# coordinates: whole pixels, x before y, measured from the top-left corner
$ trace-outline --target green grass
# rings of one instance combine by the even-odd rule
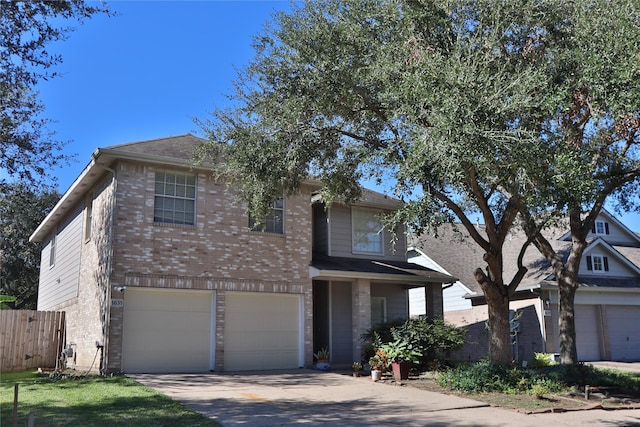
[[[124,376],[72,378],[54,380],[47,377],[38,377],[36,372],[1,373],[0,380],[0,425],[11,425],[13,415],[14,384],[19,384],[18,425],[27,425],[29,411],[35,414],[35,425],[44,426],[220,426],[217,422],[205,417],[159,393]]]

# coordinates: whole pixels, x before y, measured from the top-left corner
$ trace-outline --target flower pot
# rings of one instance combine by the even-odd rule
[[[380,380],[382,375],[382,371],[378,370],[372,370],[371,373],[371,377],[373,381],[378,381]]]
[[[410,363],[406,362],[392,362],[392,369],[395,382],[396,381],[406,380],[409,377]]]
[[[325,372],[330,370],[330,362],[327,360],[318,360],[316,364],[316,369],[320,371],[325,371]]]
[[[360,377],[360,371],[354,371],[353,374],[354,377]]]

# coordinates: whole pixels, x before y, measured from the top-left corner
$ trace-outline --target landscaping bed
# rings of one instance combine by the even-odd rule
[[[391,386],[413,387],[428,391],[459,396],[483,402],[493,406],[514,410],[525,413],[558,412],[594,409],[598,408],[610,410],[621,409],[640,409],[640,374],[607,369],[598,369],[580,366],[576,368],[580,375],[575,376],[563,371],[553,370],[558,368],[547,367],[539,369],[525,370],[510,368],[500,378],[490,371],[491,368],[480,363],[480,375],[477,371],[461,373],[466,380],[465,385],[473,391],[464,390],[455,386],[455,381],[446,382],[442,377],[447,370],[420,372],[413,371],[407,380],[396,382],[390,372],[384,373],[379,383]],[[483,390],[489,381],[481,377],[489,372],[495,381],[505,388],[501,391],[491,390]],[[529,387],[531,383],[540,383],[540,378],[544,379],[545,393],[536,395],[533,391],[536,387]],[[520,379],[521,389],[508,384],[508,376]],[[589,385],[587,398],[585,380],[599,385]],[[532,376],[526,383],[522,378],[528,375]]]
[[[561,393],[538,397],[528,393],[517,393],[483,392],[471,393],[449,389],[438,384],[435,374],[429,372],[418,375],[411,375],[407,381],[402,381],[403,385],[429,391],[460,396],[487,403],[494,406],[526,412],[565,411],[593,409],[599,407],[606,409],[640,409],[640,395],[631,392],[614,386],[606,387],[596,387],[590,388],[589,399],[585,399],[585,394],[570,390]],[[384,382],[394,383],[392,377],[386,376]]]

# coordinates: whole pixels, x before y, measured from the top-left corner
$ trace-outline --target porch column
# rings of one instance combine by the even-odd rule
[[[371,328],[371,295],[370,280],[364,279],[358,279],[352,283],[352,321],[353,361],[360,361],[362,357],[362,346],[361,335]]]
[[[426,314],[427,318],[432,319],[443,319],[443,304],[442,283],[426,283],[425,286],[425,302]]]

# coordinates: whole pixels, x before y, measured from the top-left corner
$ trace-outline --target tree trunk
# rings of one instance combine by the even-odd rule
[[[578,362],[577,354],[576,337],[574,309],[574,303],[576,288],[569,278],[558,276],[559,291],[559,321],[560,364],[574,364]]]
[[[487,301],[489,325],[489,357],[492,362],[503,364],[507,364],[511,362],[512,358],[512,353],[510,329],[509,304],[509,297],[498,291],[495,286],[484,288],[485,296]]]
[[[491,325],[490,332],[489,352],[490,358],[493,362],[504,364],[510,363],[512,359],[512,354],[510,328],[509,315],[509,302],[508,298],[504,298],[489,305],[489,324]]]

